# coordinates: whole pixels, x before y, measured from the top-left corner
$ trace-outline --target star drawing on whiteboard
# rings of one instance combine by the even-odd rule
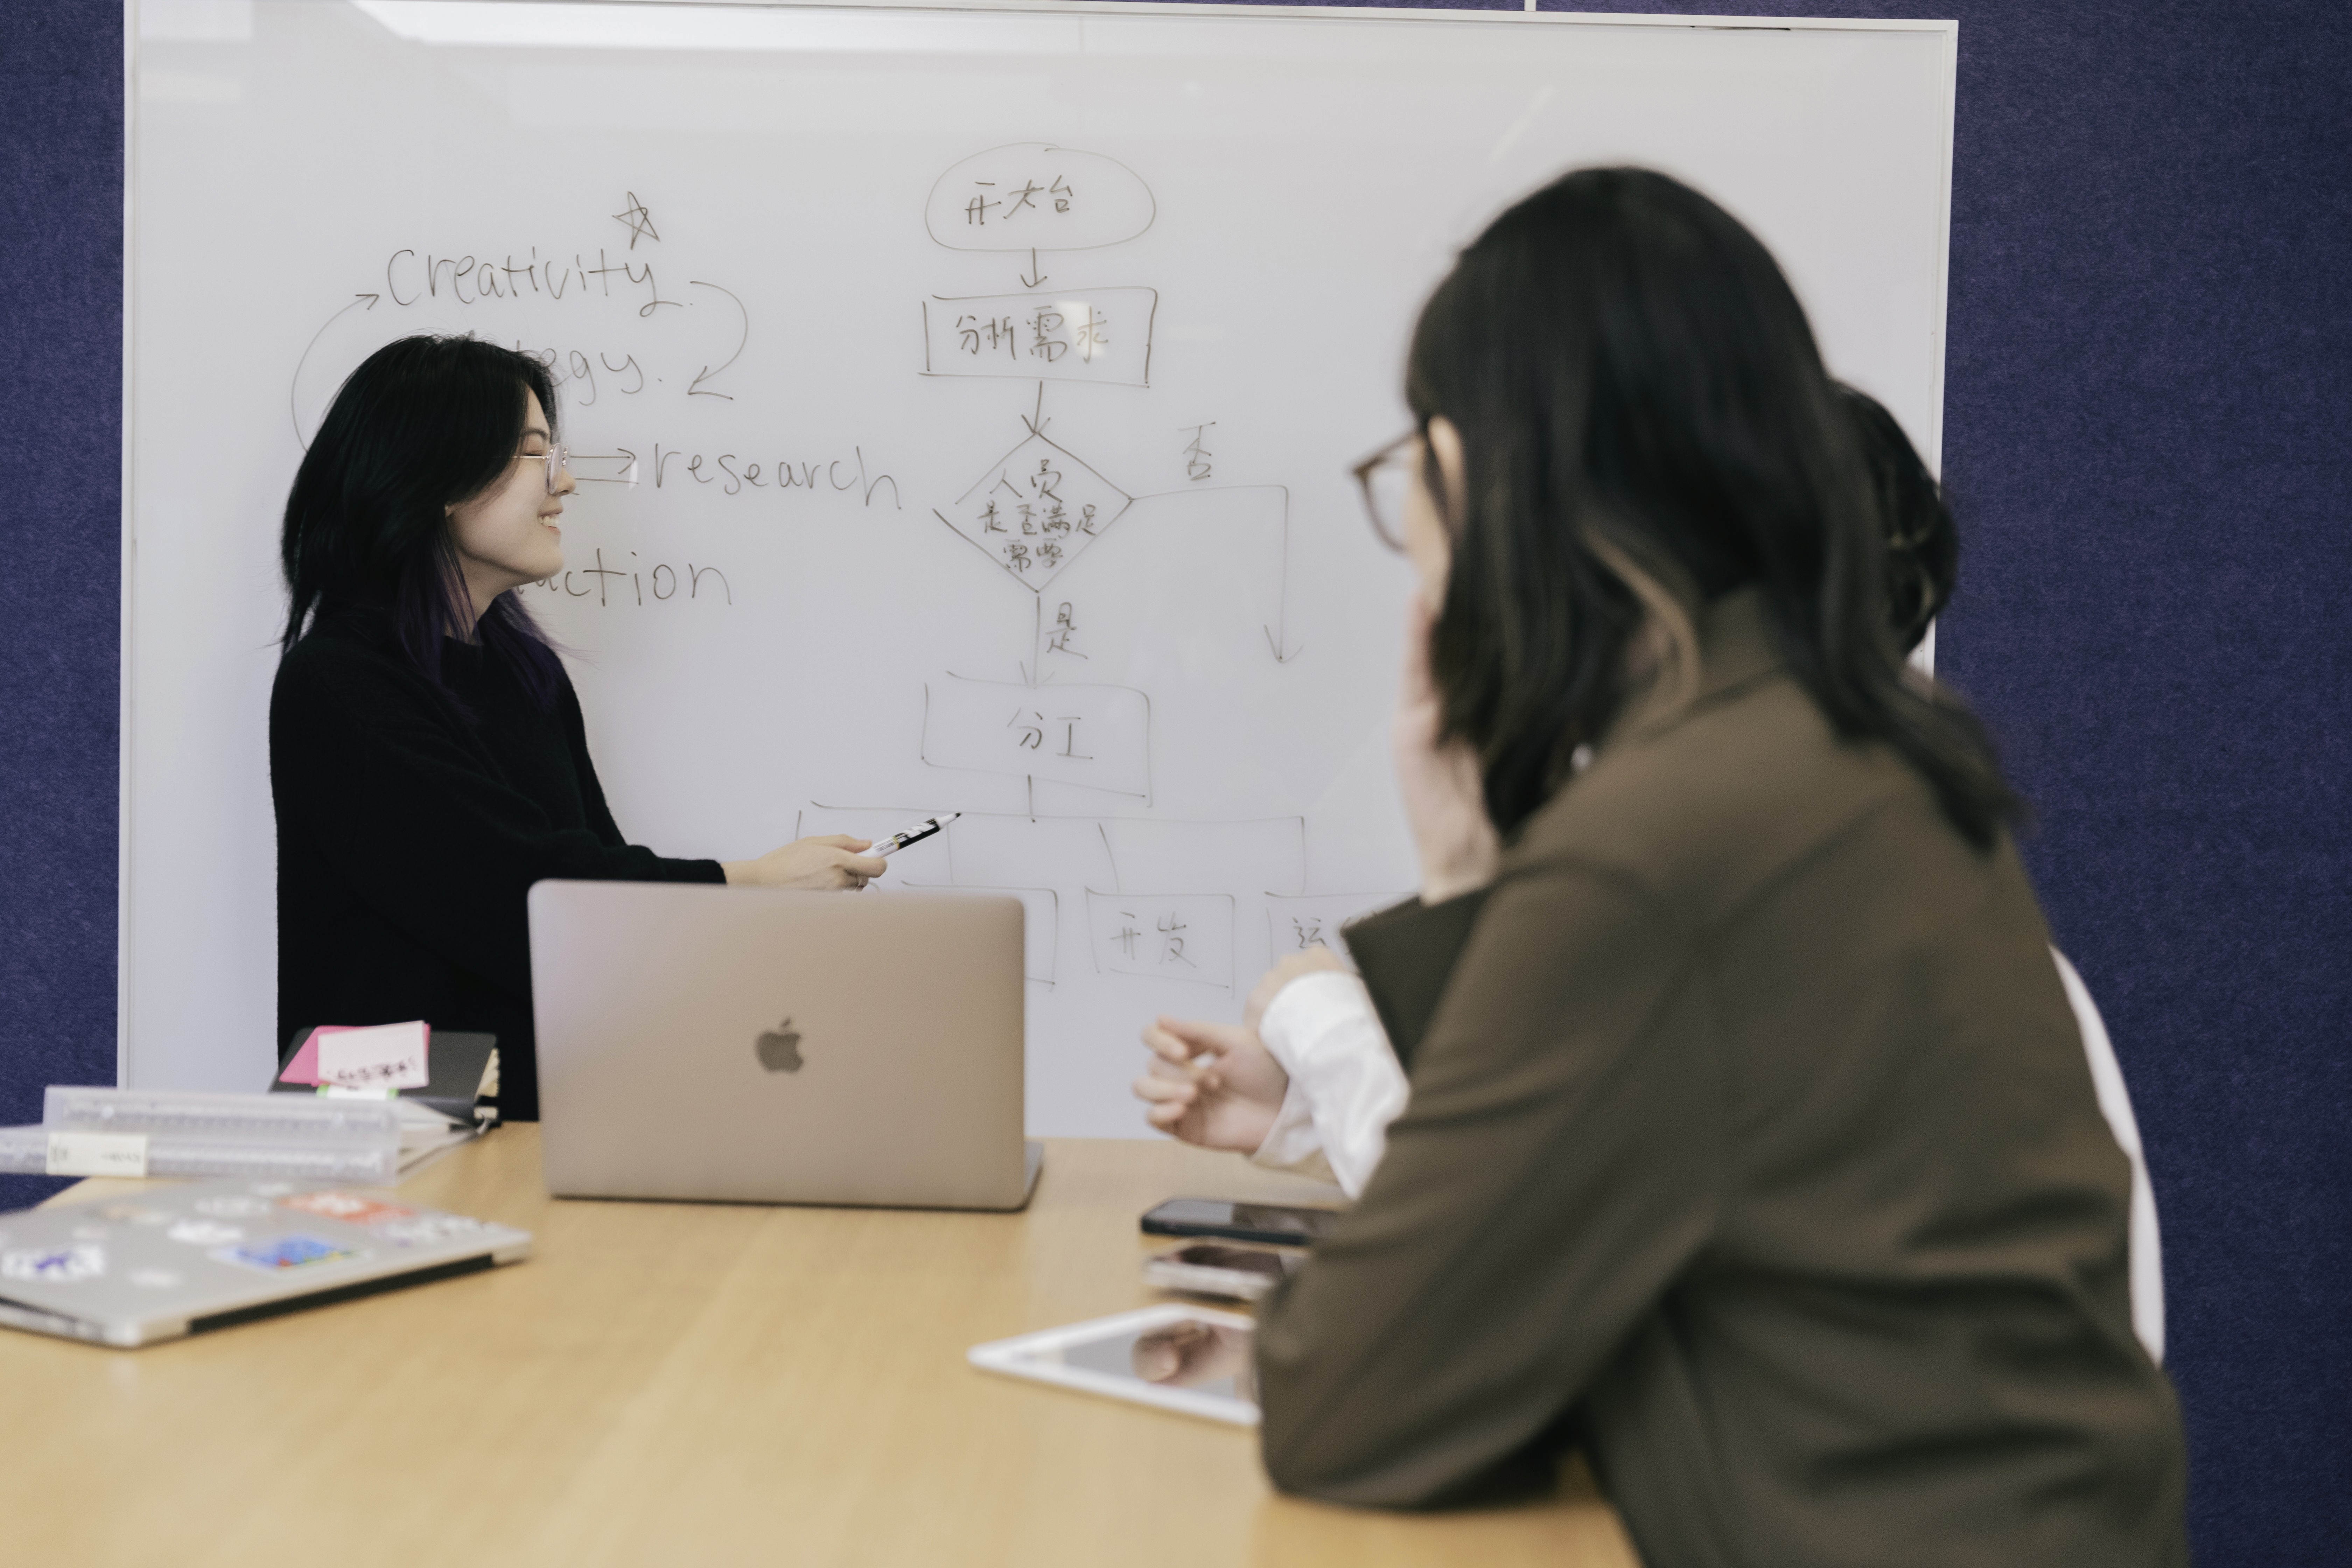
[[[639,237],[646,237],[658,242],[660,237],[652,223],[648,210],[633,190],[626,193],[626,209],[613,216],[616,221],[624,223],[632,231],[629,248],[633,251]]]

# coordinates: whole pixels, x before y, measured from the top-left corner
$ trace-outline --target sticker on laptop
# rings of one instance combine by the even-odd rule
[[[394,1220],[373,1226],[374,1234],[394,1244],[404,1247],[428,1245],[478,1234],[484,1227],[481,1221],[466,1216],[436,1213]]]
[[[216,1247],[241,1239],[244,1234],[241,1227],[215,1221],[197,1219],[184,1219],[170,1226],[165,1234],[170,1240],[194,1246]]]
[[[238,1247],[222,1248],[210,1254],[215,1259],[275,1274],[363,1257],[359,1250],[315,1237],[296,1234],[251,1242]]]
[[[0,1253],[0,1278],[46,1283],[73,1283],[102,1276],[106,1270],[106,1250],[100,1245],[84,1243],[69,1246],[26,1248]]]
[[[280,1207],[354,1225],[366,1226],[412,1217],[417,1211],[358,1194],[341,1191],[319,1191],[280,1199]]]

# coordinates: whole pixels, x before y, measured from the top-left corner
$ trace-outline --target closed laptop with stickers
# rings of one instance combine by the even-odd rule
[[[530,890],[529,907],[545,1178],[561,1196],[994,1209],[1025,1205],[1038,1162],[1024,1132],[1024,910],[1018,899],[982,894],[841,893],[670,884],[543,881]]]
[[[0,1324],[121,1347],[131,1347],[521,1259],[529,1255],[532,1237],[525,1231],[409,1204],[393,1192],[242,1178],[152,1186],[133,1195],[0,1215]]]

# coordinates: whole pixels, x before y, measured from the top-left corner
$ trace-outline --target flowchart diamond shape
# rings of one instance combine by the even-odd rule
[[[1123,513],[1133,499],[1071,454],[1040,434],[1032,434],[987,472],[949,510],[934,513],[1033,592],[1041,590]]]

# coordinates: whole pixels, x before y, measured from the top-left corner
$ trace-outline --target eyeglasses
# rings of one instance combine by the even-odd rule
[[[1422,438],[1417,430],[1403,435],[1354,466],[1352,472],[1360,489],[1367,511],[1376,535],[1392,551],[1405,551],[1404,518],[1406,500],[1417,479],[1423,454]]]
[[[538,453],[525,451],[518,454],[519,458],[530,460],[544,460],[547,465],[545,478],[547,494],[553,495],[560,493],[562,473],[565,471],[571,456],[567,448],[560,444],[551,446],[547,452]]]

